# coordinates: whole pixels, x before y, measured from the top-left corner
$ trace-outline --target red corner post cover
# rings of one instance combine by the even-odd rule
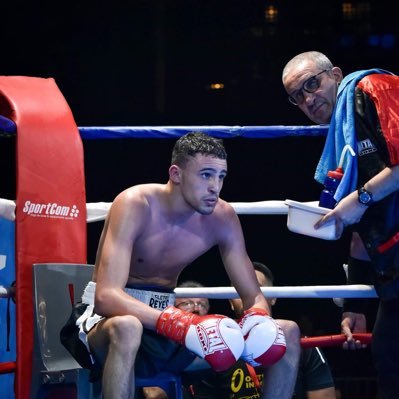
[[[53,79],[16,76],[0,76],[0,114],[14,121],[17,127],[17,195],[16,218],[16,316],[17,340],[16,399],[25,399],[29,397],[32,371],[33,327],[32,263],[86,263],[86,206],[84,172],[83,147],[79,132],[70,109],[67,103]]]

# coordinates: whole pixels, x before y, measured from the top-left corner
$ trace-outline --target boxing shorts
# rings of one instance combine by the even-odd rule
[[[94,312],[94,303],[96,283],[91,281],[86,286],[82,296],[82,300],[74,306],[71,315],[61,330],[60,337],[62,343],[80,365],[81,367],[91,369],[96,375],[96,362],[88,344],[87,335],[94,326],[104,318]],[[126,287],[125,290],[130,296],[156,309],[163,310],[168,306],[174,305],[175,299],[175,294],[168,289],[166,290],[162,287],[144,287],[154,289],[142,289]]]

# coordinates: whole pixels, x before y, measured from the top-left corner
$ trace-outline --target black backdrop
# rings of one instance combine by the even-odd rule
[[[282,1],[248,0],[163,0],[55,2],[44,1],[30,2],[16,0],[2,5],[0,74],[53,77],[70,105],[78,126],[205,125],[301,125],[310,123],[300,112],[288,104],[280,80],[282,66],[296,53],[312,49],[323,51],[346,73],[359,69],[379,67],[399,72],[397,19],[389,0],[374,0],[352,3],[353,14],[343,15],[343,2],[335,0]],[[229,154],[229,174],[221,196],[230,202],[275,199],[316,200],[321,187],[313,181],[313,172],[323,145],[323,138],[297,137],[276,139],[230,139],[225,141]],[[241,219],[250,256],[269,265],[275,273],[277,285],[341,284],[345,281],[341,265],[346,260],[347,236],[338,241],[324,241],[287,232],[285,216],[243,216]],[[119,191],[133,184],[166,180],[173,140],[84,140],[87,202],[111,201]],[[313,331],[339,332],[340,309],[330,300],[280,299],[274,310],[276,316],[296,319],[309,318],[313,321]],[[180,278],[195,278],[207,285],[217,286],[228,284],[217,251],[213,250],[187,268]],[[0,142],[0,197],[15,198],[15,139],[3,137]],[[89,262],[93,262],[102,223],[88,224]],[[278,19],[272,23],[265,20],[264,8],[273,4],[279,7]],[[224,91],[209,91],[209,83],[225,82]],[[333,365],[342,369],[352,355],[346,354]],[[228,310],[225,305],[214,303],[215,309]]]

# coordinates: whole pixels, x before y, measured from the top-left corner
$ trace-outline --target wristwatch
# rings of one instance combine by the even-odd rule
[[[372,193],[368,191],[363,187],[362,187],[358,189],[358,200],[360,203],[364,205],[369,206],[374,202],[372,197]]]

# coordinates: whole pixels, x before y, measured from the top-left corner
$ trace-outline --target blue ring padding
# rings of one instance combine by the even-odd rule
[[[236,137],[253,138],[279,138],[287,136],[326,136],[328,129],[328,125],[294,126],[289,126],[280,125],[276,126],[141,126],[133,127],[127,126],[105,127],[78,127],[82,139],[104,139],[147,138],[163,138],[168,139],[173,138],[177,138],[191,131],[201,131],[219,138],[232,138]],[[13,121],[0,115],[0,135],[7,136],[12,135],[16,133],[16,126]]]
[[[286,136],[326,136],[328,129],[328,125],[296,126],[284,126],[279,126],[150,126],[128,127],[79,127],[80,134],[83,139],[104,139],[127,138],[177,138],[191,131],[201,131],[219,138],[232,138],[236,137],[253,138],[280,138]]]
[[[16,132],[16,125],[12,120],[0,115],[0,136],[5,136],[14,135]]]
[[[10,287],[15,280],[15,222],[0,218],[0,255],[6,256],[6,264],[4,268],[0,269],[0,285],[6,287]],[[0,362],[16,361],[16,307],[14,302],[10,299],[10,334],[9,338],[10,350],[7,351],[7,299],[2,298],[0,301]],[[14,372],[7,374],[0,374],[0,398],[14,398]]]

